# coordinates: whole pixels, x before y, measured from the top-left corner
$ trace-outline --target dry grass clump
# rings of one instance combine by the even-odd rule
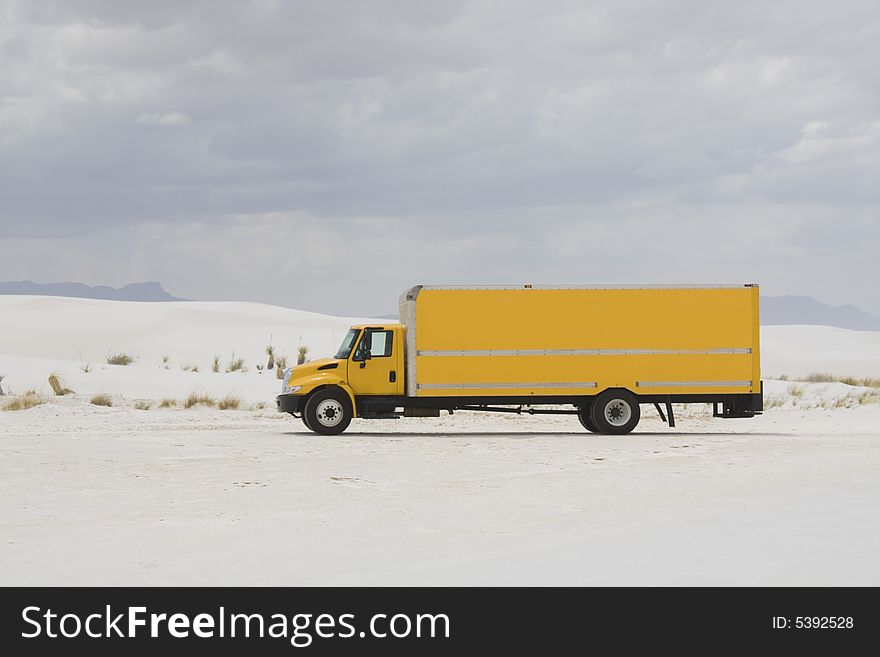
[[[134,358],[126,353],[122,352],[120,353],[112,354],[108,354],[106,362],[111,365],[119,365],[126,366],[134,362]]]
[[[219,401],[218,406],[219,410],[235,410],[239,409],[241,402],[239,398],[235,396],[230,394],[225,397]]]
[[[90,401],[92,405],[108,407],[113,407],[112,398],[107,394],[99,394],[92,397]]]
[[[203,405],[213,407],[217,405],[216,400],[206,394],[200,393],[192,392],[184,402],[184,407],[188,409],[198,405]]]
[[[804,386],[790,385],[788,388],[788,392],[790,396],[796,399],[802,397],[804,392]]]
[[[61,377],[55,373],[51,373],[48,378],[48,382],[53,391],[56,396],[62,396],[75,393],[74,391],[64,386]]]
[[[4,411],[26,410],[45,403],[45,399],[34,391],[29,391],[22,395],[6,399],[2,407]]]
[[[874,388],[880,388],[880,378],[870,377],[862,378],[846,377],[842,377],[839,382],[853,386],[869,387]]]
[[[874,377],[869,377],[861,378],[849,376],[840,376],[825,372],[815,372],[807,375],[802,380],[806,382],[816,383],[821,382],[837,382],[852,386],[867,387],[880,387],[880,378]]]
[[[785,402],[785,400],[782,396],[772,395],[765,398],[763,405],[765,410],[775,408],[779,408],[783,406]]]
[[[135,401],[134,408],[137,410],[142,410],[146,411],[151,409],[152,405],[150,401],[143,400]]]
[[[177,400],[169,398],[164,398],[160,401],[159,406],[161,408],[168,408],[177,406]]]
[[[189,372],[195,372],[195,373],[199,372],[199,367],[195,364],[181,364],[181,370]]]
[[[220,357],[215,355],[212,360],[211,371],[214,373],[219,373],[220,371]]]

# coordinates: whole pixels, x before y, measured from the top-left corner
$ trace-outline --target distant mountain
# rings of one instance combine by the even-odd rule
[[[150,302],[175,301],[187,301],[166,292],[158,282],[154,281],[128,284],[121,288],[115,288],[100,285],[92,287],[79,283],[68,282],[43,284],[30,281],[14,281],[12,282],[0,282],[0,295],[30,295],[72,297],[95,299]]]
[[[832,307],[807,296],[789,296],[771,297],[761,296],[761,325],[784,325],[801,324],[822,325],[862,331],[880,331],[880,319],[851,305]]]

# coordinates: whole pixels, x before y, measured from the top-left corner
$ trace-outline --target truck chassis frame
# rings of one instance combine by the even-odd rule
[[[358,418],[373,418],[419,417],[438,415],[442,409],[449,412],[462,411],[509,413],[536,415],[541,414],[576,415],[581,407],[591,404],[597,395],[579,396],[448,396],[426,397],[391,396],[360,396],[356,398]],[[728,394],[691,394],[635,395],[639,404],[653,404],[663,421],[671,427],[675,426],[672,404],[708,403],[713,405],[713,417],[728,419],[735,418],[749,418],[763,413],[763,381],[760,393]],[[533,408],[537,406],[554,406],[573,405],[575,409],[543,408]],[[661,408],[661,404],[665,406],[666,412]],[[396,410],[402,408],[402,412]]]

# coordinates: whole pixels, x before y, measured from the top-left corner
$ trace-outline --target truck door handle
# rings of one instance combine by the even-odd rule
[[[396,371],[392,369],[389,373],[389,382],[393,383],[396,382]]]

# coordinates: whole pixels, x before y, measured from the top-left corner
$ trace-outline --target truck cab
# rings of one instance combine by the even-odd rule
[[[400,324],[382,325],[356,325],[349,329],[334,357],[316,360],[290,368],[284,375],[282,393],[277,399],[278,411],[301,415],[308,429],[321,433],[337,434],[346,428],[351,418],[360,416],[358,399],[365,396],[394,397],[404,395],[404,327]],[[307,414],[306,403],[318,399]]]

